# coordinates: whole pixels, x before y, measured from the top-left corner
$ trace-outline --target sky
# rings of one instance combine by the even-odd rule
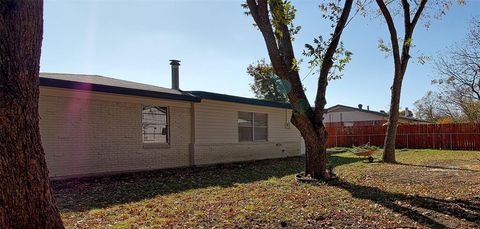
[[[180,89],[185,90],[200,90],[247,97],[253,97],[250,87],[251,79],[245,71],[248,65],[262,58],[269,59],[261,33],[252,26],[254,20],[239,6],[243,1],[227,0],[46,0],[44,8],[44,35],[41,62],[41,72],[93,74],[167,87],[171,86],[169,59],[181,59],[180,74]],[[361,104],[370,106],[370,110],[388,110],[390,99],[390,87],[393,81],[393,61],[378,49],[378,39],[389,40],[387,28],[382,17],[364,17],[357,14],[346,27],[342,38],[345,48],[353,53],[351,62],[347,64],[341,80],[330,81],[327,91],[327,107],[339,104],[354,106]],[[415,30],[413,41],[416,46],[412,52],[412,56],[425,55],[435,57],[446,52],[451,45],[462,42],[468,30],[469,23],[473,17],[480,16],[480,0],[470,0],[466,6],[455,6],[440,20],[432,19],[430,28],[426,29],[423,21]],[[316,92],[318,75],[308,73],[307,58],[302,56],[304,45],[320,35],[328,35],[331,31],[329,22],[324,20],[318,6],[321,1],[307,0],[293,0],[297,13],[295,24],[303,26],[294,41],[296,57],[304,60],[299,70],[309,101],[313,105]],[[423,65],[411,62],[407,71],[402,88],[401,107],[413,108],[414,102],[434,87],[430,82],[435,76],[432,60]]]

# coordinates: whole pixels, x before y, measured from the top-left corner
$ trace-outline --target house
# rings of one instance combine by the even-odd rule
[[[383,111],[376,111],[370,110],[369,105],[365,110],[362,104],[358,104],[358,108],[342,105],[336,105],[327,109],[326,113],[324,115],[324,122],[326,126],[347,126],[345,127],[354,126],[369,126],[384,125],[388,120],[388,114]],[[399,119],[400,124],[428,124],[429,122],[411,117],[414,115],[407,107],[404,112],[400,112],[405,115],[401,115]]]
[[[52,178],[62,178],[179,167],[183,167],[294,156],[301,154],[301,139],[299,131],[290,123],[291,108],[288,104],[200,91],[183,91],[179,89],[179,61],[172,61],[172,88],[167,88],[93,75],[40,73],[40,129],[48,167]]]

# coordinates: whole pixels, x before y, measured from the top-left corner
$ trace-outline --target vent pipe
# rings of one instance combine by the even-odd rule
[[[176,90],[180,90],[179,85],[179,72],[180,60],[170,60],[171,70],[172,84],[171,88]]]

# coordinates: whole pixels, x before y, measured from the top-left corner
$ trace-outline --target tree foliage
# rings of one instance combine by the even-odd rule
[[[313,44],[305,44],[305,50],[303,51],[303,55],[309,58],[308,65],[310,69],[314,70],[317,75],[320,71],[320,67],[323,63],[325,54],[331,41],[324,41],[322,36],[317,37],[319,38],[314,38]],[[345,49],[343,42],[340,42],[338,46],[332,59],[333,64],[329,72],[328,76],[328,80],[334,80],[342,78],[343,74],[342,73],[345,68],[346,64],[350,62],[352,57],[353,53]]]
[[[253,78],[253,81],[250,85],[251,90],[255,93],[255,97],[261,99],[278,102],[288,102],[287,93],[290,89],[290,84],[286,81],[279,78],[274,72],[273,68],[270,64],[266,63],[265,59],[261,59],[255,63],[250,64],[247,68],[247,74]]]

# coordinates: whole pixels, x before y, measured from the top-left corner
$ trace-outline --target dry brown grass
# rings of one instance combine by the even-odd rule
[[[56,200],[66,226],[72,228],[142,228],[188,228],[235,227],[250,228],[255,227],[268,228],[287,227],[291,228],[346,227],[434,227],[439,228],[480,227],[480,152],[409,150],[397,152],[399,164],[391,165],[379,163],[368,163],[350,153],[333,154],[329,157],[340,179],[331,183],[301,184],[294,181],[294,174],[303,170],[303,158],[294,158],[198,169],[183,169],[125,175],[80,181],[54,182]]]

